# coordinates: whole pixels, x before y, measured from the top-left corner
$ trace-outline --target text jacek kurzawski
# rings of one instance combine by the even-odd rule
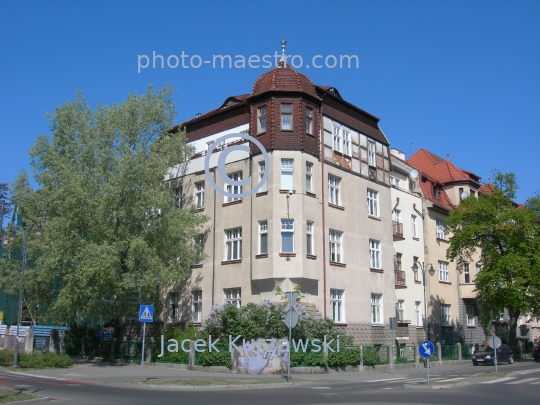
[[[312,352],[340,352],[340,340],[338,335],[336,339],[327,340],[327,336],[324,335],[323,340],[319,339],[306,339],[292,340],[292,347],[295,352],[301,351],[305,353],[310,345],[312,346],[311,351]],[[216,346],[220,339],[212,340],[212,336],[208,336],[208,341],[201,339],[193,340],[193,349],[198,352],[212,351],[221,352]],[[258,352],[263,342],[270,345],[265,351],[287,351],[288,341],[283,339],[256,339]],[[190,353],[192,339],[185,339],[180,342],[174,338],[167,341],[167,351],[170,353],[177,353],[180,347],[183,352]],[[229,335],[229,342],[228,349],[231,353],[233,349],[240,350],[236,343],[240,344],[241,335],[236,336],[233,340],[232,335]],[[164,335],[161,335],[161,352],[157,357],[163,357],[165,350],[165,340]],[[330,346],[335,340],[338,348],[334,349]],[[242,346],[245,346],[246,342],[245,339],[242,339]],[[252,339],[250,344],[254,344]]]

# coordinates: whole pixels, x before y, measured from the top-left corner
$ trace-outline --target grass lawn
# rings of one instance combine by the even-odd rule
[[[233,385],[247,385],[266,384],[287,383],[283,380],[219,380],[201,379],[197,380],[193,379],[171,380],[149,379],[151,380],[144,381],[143,384],[152,385],[163,385],[186,386],[210,386]]]
[[[38,397],[36,395],[28,394],[20,392],[21,391],[0,388],[0,404],[14,403],[14,402],[33,399]]]

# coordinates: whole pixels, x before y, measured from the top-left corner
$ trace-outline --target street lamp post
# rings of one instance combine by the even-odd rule
[[[424,327],[426,339],[429,340],[430,336],[428,336],[428,321],[427,306],[426,283],[426,269],[430,275],[430,276],[434,276],[435,271],[432,265],[428,263],[424,265],[424,262],[420,262],[416,259],[412,267],[413,272],[416,274],[420,268],[422,272],[422,279],[424,295],[424,300],[425,318]]]

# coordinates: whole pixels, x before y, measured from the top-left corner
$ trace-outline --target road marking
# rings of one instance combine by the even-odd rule
[[[519,372],[519,374],[528,374],[538,372],[540,372],[540,369],[532,369],[534,370],[530,370]]]
[[[524,379],[515,381],[506,383],[507,384],[520,384],[532,381],[538,380],[540,378],[526,378]]]
[[[454,378],[441,380],[438,382],[442,382],[453,381],[463,379],[466,377],[456,377],[458,378]]]
[[[540,384],[540,381],[536,382],[531,383],[531,385],[536,385]]]
[[[504,377],[506,378],[497,379],[497,380],[481,382],[483,384],[490,384],[502,382],[507,381],[513,380],[517,378],[518,377]]]
[[[392,381],[400,380],[404,380],[407,378],[392,378],[388,379],[384,379],[376,380],[363,381],[367,383],[375,382],[379,382]]]
[[[331,389],[331,387],[309,387],[312,389]]]

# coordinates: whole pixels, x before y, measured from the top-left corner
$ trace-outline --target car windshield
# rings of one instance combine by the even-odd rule
[[[494,350],[494,349],[488,346],[482,346],[479,350],[479,352],[493,352]]]

